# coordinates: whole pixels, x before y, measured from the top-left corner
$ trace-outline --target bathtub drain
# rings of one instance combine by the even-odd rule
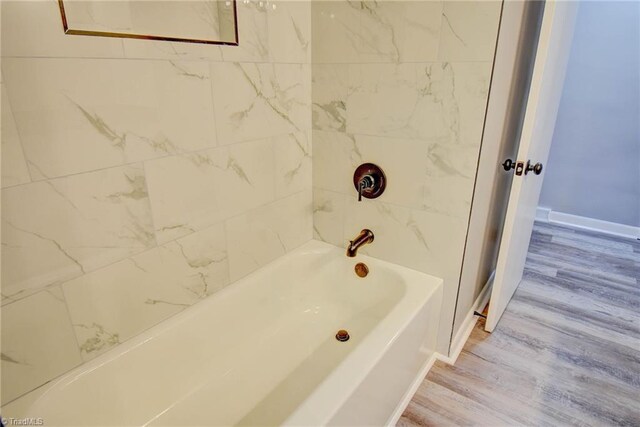
[[[339,330],[335,336],[337,340],[342,342],[347,341],[348,341],[350,337],[349,334],[346,330]]]

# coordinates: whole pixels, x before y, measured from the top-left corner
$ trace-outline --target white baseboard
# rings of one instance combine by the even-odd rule
[[[546,208],[538,207],[536,211],[535,219],[541,221],[545,222],[549,222],[549,214],[551,213],[551,209]]]
[[[395,410],[393,414],[385,425],[389,427],[394,427],[406,409],[421,384],[438,357],[437,358],[438,353],[434,353],[426,362],[421,369]]]
[[[438,353],[437,358],[449,364],[453,365],[457,359],[475,326],[478,316],[474,314],[475,310],[479,312],[483,310],[489,300],[495,275],[495,270],[494,270],[487,281],[464,320],[461,326],[452,341],[450,349],[450,355],[446,356]]]
[[[536,219],[545,222],[554,224],[565,225],[590,231],[598,232],[616,236],[636,239],[640,239],[640,227],[637,227],[585,217],[554,211],[550,209],[538,207],[536,213]]]

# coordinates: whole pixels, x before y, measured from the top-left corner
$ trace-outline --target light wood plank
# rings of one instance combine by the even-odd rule
[[[640,426],[640,241],[605,235],[564,226],[536,223],[530,244],[524,279],[493,334],[484,331],[482,321],[478,322],[454,366],[437,362],[422,383],[398,424],[402,426],[486,425],[587,426]]]

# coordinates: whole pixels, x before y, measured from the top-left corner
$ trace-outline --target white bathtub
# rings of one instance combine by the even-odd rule
[[[343,250],[317,241],[312,241],[176,316],[65,375],[50,385],[31,393],[3,408],[2,416],[16,418],[31,417],[42,418],[47,426],[240,425],[382,425],[388,421],[420,369],[431,356],[435,341],[442,289],[440,279],[364,256],[348,259]],[[366,278],[358,278],[353,270],[356,262],[365,262],[371,270]],[[348,342],[338,342],[334,336],[339,329],[347,329],[352,337]]]

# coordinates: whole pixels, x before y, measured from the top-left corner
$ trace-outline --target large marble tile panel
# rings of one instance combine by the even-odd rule
[[[122,38],[91,37],[72,35],[66,35],[63,30],[61,17],[58,2],[53,0],[37,1],[15,1],[9,0],[1,2],[2,28],[2,46],[1,51],[3,57],[19,56],[28,57],[61,57],[70,58],[87,57],[96,58],[100,57],[115,58],[123,58]]]
[[[433,61],[437,60],[443,3],[439,1],[416,2],[411,1],[358,2],[350,1],[322,1],[313,3],[312,10],[313,34],[313,63],[408,62]]]
[[[2,405],[41,385],[76,366],[82,362],[61,290],[56,286],[40,292],[24,299],[2,307]]]
[[[225,219],[240,214],[273,201],[275,197],[275,191],[276,175],[273,142],[271,139],[261,139],[254,141],[230,146],[222,158],[225,167],[219,177],[217,190]]]
[[[226,286],[229,282],[224,225],[218,224],[206,229],[124,260],[70,281],[62,285],[82,356],[85,361],[130,338]]]
[[[439,61],[492,61],[494,55],[501,10],[502,1],[489,0],[487,1],[445,1],[442,13],[442,33],[440,38]]]
[[[310,190],[306,190],[226,221],[230,275],[232,282],[239,279],[301,245],[312,238],[312,195]]]
[[[4,83],[0,84],[1,106],[0,104],[1,116],[0,124],[1,128],[1,154],[2,162],[1,169],[2,173],[1,180],[1,186],[6,187],[30,182],[30,176],[25,158],[23,152],[19,136],[10,106]]]
[[[313,64],[312,69],[312,124],[314,129],[323,130],[346,131],[346,107],[349,81],[348,76],[349,66],[345,64]]]
[[[361,64],[349,66],[349,86],[347,102],[347,131],[351,133],[381,136],[423,138],[433,141],[450,141],[454,143],[475,143],[479,145],[488,91],[491,63],[475,63],[385,64]]]
[[[33,59],[8,59],[3,62],[3,71],[17,125],[31,172],[34,179],[50,178],[163,156],[210,147],[216,145],[208,63],[190,62],[77,59]]]
[[[239,34],[239,46],[221,46],[220,49],[223,61],[265,62],[269,60],[269,31],[268,14],[271,10],[271,2],[261,1],[236,1],[237,11],[237,22]]]
[[[130,165],[2,189],[2,273],[3,295],[14,298],[25,292],[80,275],[116,261],[155,245],[155,241],[144,173],[141,165]]]
[[[313,186],[319,188],[347,194],[355,193],[355,189],[353,185],[353,174],[354,170],[353,165],[358,165],[364,162],[365,160],[357,145],[355,136],[340,132],[330,132],[315,130],[312,132],[313,138],[313,155],[312,159],[313,165],[312,171],[313,175]]]
[[[267,6],[268,36],[270,58],[272,62],[289,63],[310,63],[311,59],[311,1],[289,0],[273,1]]]
[[[303,190],[309,190],[312,186],[312,170],[311,141],[308,132],[299,132],[286,135],[273,137],[273,146],[275,173],[275,197],[278,199],[291,195]]]
[[[443,1],[393,1],[365,2],[359,3],[360,27],[360,45],[358,49],[360,62],[419,62],[436,61],[440,36],[440,29],[442,17]]]
[[[225,167],[221,160],[217,162],[219,150],[214,150],[179,156],[172,156],[145,162],[145,168],[149,191],[151,208],[156,238],[160,245],[222,220],[222,211],[216,189],[218,175],[216,166]]]
[[[222,61],[221,47],[217,45],[190,43],[132,39],[123,39],[124,52],[127,58],[136,59],[161,59],[177,61],[197,60]]]
[[[439,213],[466,220],[470,212],[479,152],[479,146],[469,145],[462,145],[436,142],[426,144],[426,157],[422,158],[426,175],[421,186],[421,204],[420,208],[435,213]]]
[[[269,138],[193,153],[148,161],[145,165],[148,183],[156,235],[159,243],[166,242],[200,229],[274,200],[275,188],[275,177],[273,143]]]
[[[345,207],[346,201],[349,196],[343,194],[325,190],[318,188],[313,188],[313,235],[314,239],[323,241],[341,247],[345,245],[344,236],[344,227]]]
[[[349,66],[349,85],[347,101],[347,132],[352,133],[383,136],[416,137],[420,135],[420,127],[422,119],[436,123],[442,115],[436,102],[433,103],[433,111],[429,112],[435,117],[424,117],[416,111],[418,103],[422,101],[424,96],[417,86],[417,73],[415,64],[355,64]]]
[[[221,144],[226,144],[308,130],[310,126],[311,69],[308,64],[265,64],[243,63],[213,63],[212,67],[213,93],[216,115],[218,138]]]
[[[359,49],[361,45],[360,20],[359,7],[361,3],[342,1],[312,1],[312,38],[313,42],[312,59],[313,64],[326,63],[342,63],[357,62],[359,58]]]
[[[447,138],[451,143],[480,146],[489,90],[492,62],[454,62],[452,63],[419,64],[417,72],[418,89],[425,95],[421,99],[416,109],[416,118],[423,118],[416,124],[420,134],[425,137],[440,139]],[[439,115],[436,123],[431,122],[435,107]]]

